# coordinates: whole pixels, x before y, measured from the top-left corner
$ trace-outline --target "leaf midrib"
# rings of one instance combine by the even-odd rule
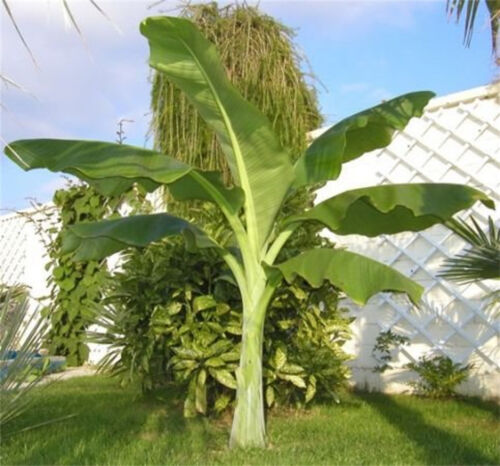
[[[198,59],[196,55],[186,42],[181,38],[178,39],[188,51],[197,65],[201,73],[205,79],[222,116],[225,125],[229,135],[236,162],[238,169],[238,173],[242,187],[245,193],[250,194],[245,196],[245,210],[247,221],[247,229],[254,232],[248,231],[249,240],[252,244],[252,249],[257,253],[256,234],[256,217],[255,206],[246,169],[243,161],[242,152],[234,131],[230,120],[214,87],[209,77]]]

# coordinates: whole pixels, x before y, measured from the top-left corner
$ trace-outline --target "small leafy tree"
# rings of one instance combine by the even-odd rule
[[[492,208],[494,203],[483,193],[470,187],[450,184],[417,184],[385,185],[347,191],[324,201],[300,214],[293,214],[277,222],[277,217],[287,197],[304,187],[338,178],[343,165],[369,151],[389,144],[394,131],[404,128],[412,117],[420,114],[433,93],[417,92],[404,95],[345,119],[333,126],[312,143],[294,165],[286,150],[281,147],[266,118],[237,92],[226,77],[214,46],[204,38],[189,20],[172,17],[150,17],[141,22],[141,31],[149,40],[151,66],[161,72],[182,90],[216,134],[229,164],[233,186],[224,185],[218,172],[205,172],[154,151],[106,142],[40,139],[15,141],[6,147],[5,153],[24,169],[44,168],[73,174],[88,182],[105,195],[119,193],[138,183],[150,192],[165,184],[177,200],[195,199],[214,202],[225,216],[233,236],[232,246],[224,247],[200,228],[184,219],[165,213],[132,216],[119,219],[70,226],[62,242],[65,252],[74,252],[76,260],[100,259],[132,246],[140,247],[170,235],[184,234],[190,247],[213,248],[227,264],[240,291],[242,303],[242,334],[241,355],[237,372],[237,397],[230,442],[233,447],[263,447],[265,443],[264,399],[262,385],[262,354],[264,323],[268,304],[283,278],[289,282],[299,275],[313,286],[319,286],[327,279],[358,303],[363,304],[378,291],[405,292],[415,304],[421,297],[422,287],[390,267],[344,249],[320,248],[307,250],[296,256],[277,263],[279,253],[296,228],[304,222],[319,222],[337,234],[361,234],[369,237],[406,231],[418,231],[447,220],[455,213],[479,201]]]

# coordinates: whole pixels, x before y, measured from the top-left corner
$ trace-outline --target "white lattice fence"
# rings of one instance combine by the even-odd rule
[[[0,283],[12,285],[18,283],[22,283],[24,279],[26,258],[27,254],[26,247],[28,243],[29,233],[31,233],[30,229],[23,218],[16,214],[11,214],[0,217]]]
[[[29,210],[19,213],[13,213],[0,217],[0,284],[13,285],[19,284],[28,286],[31,299],[26,319],[32,325],[36,325],[31,319],[32,313],[37,312],[41,307],[39,299],[47,295],[48,291],[46,279],[47,280],[45,249],[42,239],[38,233],[35,224],[27,220],[27,215],[35,215],[34,211]],[[48,204],[45,208],[51,208]],[[50,226],[47,222],[46,227]]]
[[[19,213],[13,213],[0,217],[0,283],[9,285],[22,284],[29,286],[31,297],[40,298],[47,294],[47,287],[46,280],[48,276],[45,267],[47,258],[42,236],[38,233],[38,229],[47,229],[54,225],[47,216],[32,209],[28,209]],[[54,208],[52,204],[47,204],[39,207],[44,211],[49,211]],[[31,217],[33,221],[27,219]]]
[[[487,282],[462,286],[458,286],[438,277],[437,273],[444,259],[461,251],[465,245],[461,239],[442,226],[436,226],[424,232],[393,235],[368,240],[361,237],[334,237],[335,241],[390,265],[416,280],[426,288],[423,307],[417,310],[404,298],[389,294],[382,294],[374,298],[362,310],[349,302],[349,307],[357,318],[353,325],[354,337],[347,348],[357,356],[352,364],[354,379],[358,385],[378,390],[399,391],[408,389],[404,382],[415,376],[402,369],[404,364],[432,351],[442,353],[461,363],[470,362],[474,363],[473,376],[461,389],[467,393],[500,397],[500,366],[498,308],[486,309],[483,298],[495,285]],[[347,165],[340,182],[327,185],[319,194],[319,200],[347,189],[385,183],[439,182],[462,183],[481,189],[500,204],[500,105],[497,88],[480,88],[471,91],[433,100],[426,109],[422,118],[412,120],[404,132],[398,133],[389,147],[372,153]],[[396,369],[382,376],[373,373],[372,369],[377,363],[371,353],[378,333],[389,329],[410,337],[412,343],[397,355]],[[477,204],[471,211],[462,213],[461,217],[466,219],[472,212],[482,225],[490,214],[498,224],[500,214]]]

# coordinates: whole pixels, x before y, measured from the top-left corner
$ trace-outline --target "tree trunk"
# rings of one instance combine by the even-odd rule
[[[233,420],[230,442],[230,448],[238,447],[243,448],[256,447],[263,448],[266,444],[266,440],[262,378],[263,327],[265,311],[258,306],[253,309],[245,309],[244,316],[240,365],[236,372],[237,382],[237,392],[236,407]]]

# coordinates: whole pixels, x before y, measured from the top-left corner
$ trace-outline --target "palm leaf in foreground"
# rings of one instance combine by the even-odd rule
[[[484,232],[475,219],[471,217],[472,226],[460,219],[453,219],[446,223],[446,226],[471,245],[464,252],[446,260],[443,265],[443,269],[438,275],[444,278],[463,284],[489,279],[500,279],[500,231],[490,216],[488,220],[488,232]]]
[[[10,290],[3,287],[0,291],[0,394],[1,398],[0,409],[0,428],[5,432],[5,426],[24,412],[30,407],[32,401],[31,394],[32,389],[36,387],[40,381],[41,375],[32,378],[30,371],[33,354],[40,348],[41,342],[47,329],[47,324],[37,311],[30,312],[27,296],[17,295],[14,289]],[[15,349],[17,354],[15,358],[8,359],[9,352]]]

